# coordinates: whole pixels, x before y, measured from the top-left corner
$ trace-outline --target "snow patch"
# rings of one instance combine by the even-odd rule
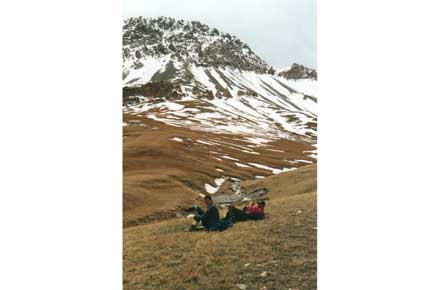
[[[225,179],[223,178],[216,178],[214,181],[217,186],[219,187],[224,183]]]
[[[245,139],[251,143],[257,144],[259,145],[263,144],[266,145],[265,143],[273,142],[271,141],[273,140],[257,137],[246,137]]]
[[[241,150],[242,152],[250,154],[259,155],[260,155],[260,153],[255,151]]]
[[[205,186],[204,184],[206,192],[210,193],[211,194],[212,194],[218,191],[219,187],[214,187],[207,183],[205,183]]]
[[[184,106],[176,103],[170,102],[165,102],[163,105],[167,107],[168,109],[172,111],[176,111],[180,110],[184,108]]]
[[[306,160],[302,160],[298,159],[297,160],[291,161],[290,160],[287,162],[296,163],[302,162],[305,163],[313,163],[313,161]]]
[[[285,168],[281,169],[275,168],[260,164],[256,163],[247,163],[257,168],[259,168],[267,170],[272,171],[273,174],[277,174],[283,172],[294,170],[296,169],[295,167],[289,168]]]
[[[239,159],[234,158],[227,155],[220,156],[222,157],[222,158],[236,161],[239,161]]]
[[[285,153],[285,151],[273,149],[263,149],[265,150],[275,152]]]
[[[195,142],[207,145],[213,146],[214,144],[211,143],[206,141],[200,140],[198,140]]]
[[[250,166],[240,163],[236,162],[234,163],[239,167],[251,168],[250,167]]]

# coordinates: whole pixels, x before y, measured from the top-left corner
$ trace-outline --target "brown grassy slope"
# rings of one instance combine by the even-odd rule
[[[202,289],[206,290],[237,289],[237,284],[246,284],[248,289],[260,289],[264,286],[268,289],[316,289],[316,185],[307,192],[302,191],[310,186],[302,186],[317,179],[313,173],[302,175],[308,181],[292,178],[292,172],[278,174],[277,182],[267,182],[268,186],[272,192],[266,208],[267,218],[261,221],[253,221],[238,223],[224,232],[185,232],[191,223],[191,219],[181,218],[124,229],[124,289]],[[260,276],[264,272],[268,273],[266,277]],[[300,188],[295,191],[295,183]]]
[[[223,155],[227,155],[239,159],[241,163],[252,162],[280,168],[305,165],[300,163],[293,165],[285,160],[303,159],[313,160],[304,156],[303,151],[313,149],[310,145],[302,143],[283,140],[271,143],[267,148],[255,148],[249,147],[250,150],[260,153],[260,155],[246,153],[232,145],[245,146],[249,144],[232,135],[201,132],[167,125],[147,118],[125,114],[123,120],[131,125],[124,126],[123,181],[124,226],[142,224],[149,220],[168,216],[179,207],[189,207],[193,202],[197,191],[204,192],[204,183],[214,185],[213,180],[223,175],[230,176],[235,176],[242,179],[253,179],[255,175],[270,176],[270,171],[253,167],[245,168],[237,166],[233,161],[224,159],[220,161],[216,159]],[[197,143],[197,140],[224,142],[233,144],[226,144],[213,146]],[[184,142],[172,141],[174,137],[182,138]],[[267,149],[281,150],[285,152],[268,151]],[[215,169],[220,168],[224,172],[219,172]]]
[[[295,170],[271,176],[258,180],[245,181],[241,184],[244,191],[248,193],[260,188],[267,188],[269,191],[267,197],[272,198],[282,197],[288,195],[293,195],[317,190],[317,163],[301,167]]]

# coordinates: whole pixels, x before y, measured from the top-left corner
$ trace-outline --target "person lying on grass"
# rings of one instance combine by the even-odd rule
[[[229,221],[221,221],[220,218],[219,212],[217,208],[213,203],[211,195],[204,195],[204,202],[207,207],[206,213],[199,206],[195,206],[197,213],[194,217],[196,223],[191,226],[191,230],[196,230],[196,224],[199,222],[201,222],[205,230],[212,231],[221,231],[225,229],[230,225]]]
[[[265,203],[263,200],[259,200],[256,204],[253,202],[251,202],[241,210],[236,208],[232,206],[229,207],[226,216],[222,219],[229,221],[233,223],[240,221],[250,220],[254,220],[263,219],[264,217],[264,213]]]

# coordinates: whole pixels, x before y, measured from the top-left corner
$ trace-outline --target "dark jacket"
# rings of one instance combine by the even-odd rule
[[[202,210],[200,210],[198,216],[197,214],[195,218],[197,221],[201,221],[203,226],[208,230],[216,228],[219,224],[220,221],[219,212],[215,205],[211,204],[208,208],[204,214]]]

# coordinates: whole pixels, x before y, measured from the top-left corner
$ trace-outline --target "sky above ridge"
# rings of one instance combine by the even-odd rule
[[[316,0],[158,0],[154,1],[140,0],[123,0],[124,18],[139,16],[152,17],[165,16],[187,20],[197,20],[207,25],[236,36],[251,47],[254,52],[275,68],[283,68],[295,62],[316,69],[317,64],[316,57]]]

